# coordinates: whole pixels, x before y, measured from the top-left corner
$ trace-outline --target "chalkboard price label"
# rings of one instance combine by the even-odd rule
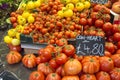
[[[91,2],[95,3],[104,4],[108,2],[108,0],[91,0]]]
[[[103,37],[97,36],[90,36],[80,35],[76,37],[76,54],[79,55],[88,56],[86,55],[91,55],[104,56],[104,52],[105,40]]]

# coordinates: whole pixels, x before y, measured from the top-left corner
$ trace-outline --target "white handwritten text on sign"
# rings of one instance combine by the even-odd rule
[[[85,55],[83,56],[88,55],[96,55],[103,56],[104,54],[104,48],[105,42],[104,38],[103,38],[99,36],[86,36],[80,35],[76,37],[76,54],[81,55]]]

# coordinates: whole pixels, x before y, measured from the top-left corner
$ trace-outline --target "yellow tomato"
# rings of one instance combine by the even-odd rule
[[[17,21],[19,25],[23,25],[26,24],[26,19],[24,18],[20,15],[19,14]]]
[[[20,33],[16,33],[16,38],[20,40]]]
[[[75,8],[79,11],[82,11],[84,8],[84,4],[81,2],[79,2],[75,4]]]
[[[63,17],[63,11],[61,10],[57,12],[57,15],[61,17]]]
[[[28,23],[33,23],[35,20],[33,16],[31,15],[30,15],[27,20],[28,20]]]
[[[80,1],[78,0],[71,0],[72,3],[76,4],[76,3]]]
[[[19,8],[23,10],[25,10],[26,6],[26,5],[27,4],[23,3],[19,5],[21,6]]]
[[[14,29],[9,29],[7,33],[8,33],[8,36],[13,37],[15,37],[16,34],[16,30]]]
[[[64,4],[66,4],[70,3],[71,0],[62,0],[60,1]]]
[[[8,44],[10,44],[12,42],[12,38],[9,36],[5,36],[4,38],[4,42]]]
[[[34,2],[33,1],[29,1],[26,5],[26,9],[34,9]]]
[[[74,8],[74,4],[70,3],[69,2],[66,6],[67,9],[69,9],[73,10]]]
[[[30,14],[28,11],[24,11],[22,15],[23,18],[27,19]]]
[[[35,9],[36,8],[40,7],[41,3],[40,1],[35,1],[34,4]]]
[[[15,38],[11,40],[13,41],[12,42],[11,41],[12,45],[16,46],[20,45],[20,40]]]
[[[80,0],[80,2],[84,2],[86,0]]]
[[[69,17],[73,16],[73,11],[70,9],[68,9],[63,12],[64,17]]]
[[[85,9],[89,9],[91,5],[92,4],[88,1],[85,1],[84,3]]]

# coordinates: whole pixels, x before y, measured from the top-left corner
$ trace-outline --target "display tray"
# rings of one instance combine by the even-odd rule
[[[23,34],[21,34],[20,37],[21,44],[21,48],[25,49],[24,50],[24,54],[32,53],[36,53],[34,54],[38,53],[38,50],[47,46],[49,44],[45,43],[34,43],[31,37]],[[68,39],[68,43],[73,45],[76,46],[76,42],[75,39]],[[54,46],[56,46],[55,43]]]
[[[11,72],[7,71],[2,71],[0,74],[0,80],[20,80],[22,79],[18,79],[16,75]]]

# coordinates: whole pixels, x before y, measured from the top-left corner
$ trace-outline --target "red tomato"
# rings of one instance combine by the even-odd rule
[[[120,49],[116,50],[116,53],[114,54],[120,54]]]
[[[54,58],[50,60],[49,63],[50,66],[55,69],[59,67],[59,66],[56,62],[55,58]]]
[[[18,51],[19,53],[22,49],[20,45],[16,46],[11,45],[13,44],[8,44],[9,49],[13,51]]]
[[[104,56],[99,58],[100,64],[100,70],[103,71],[108,72],[112,70],[113,68],[114,70],[114,63],[112,59],[108,57]]]
[[[65,72],[63,68],[63,64],[62,66],[60,66],[56,69],[56,73],[62,76],[65,76]]]
[[[118,41],[117,44],[117,48],[120,49],[120,41]]]
[[[75,47],[73,45],[69,44],[70,45],[65,45],[63,48],[62,52],[66,54],[68,56],[73,56],[75,53]]]
[[[95,21],[95,26],[101,28],[102,27],[104,23],[103,20],[99,20],[99,19]]]
[[[67,57],[64,53],[61,53],[57,55],[56,58],[56,62],[58,65],[62,65],[67,62],[68,58]]]
[[[111,42],[105,42],[105,49],[110,52],[111,52],[112,55],[115,51],[115,45]]]
[[[45,78],[44,74],[40,71],[32,71],[34,72],[30,73],[29,78],[29,80],[45,80]]]
[[[17,21],[16,17],[10,17],[10,19],[11,23],[15,23]]]
[[[115,54],[111,56],[112,59],[114,63],[115,67],[116,67],[120,68],[120,54]]]
[[[111,80],[110,76],[107,72],[101,71],[97,73],[96,76],[97,80]]]
[[[85,13],[80,13],[80,18],[87,18],[87,14]]]
[[[120,80],[120,68],[114,68],[111,72],[110,70],[110,74],[111,80]]]
[[[106,22],[103,26],[103,30],[107,32],[107,31],[111,31],[111,30],[113,27],[111,23],[110,22]]]
[[[25,67],[30,68],[31,68],[35,67],[37,63],[36,62],[36,56],[33,54],[27,54],[23,57],[22,62],[23,63]]]
[[[87,24],[90,26],[92,26],[94,23],[92,19],[93,18],[88,18],[87,20]]]
[[[43,54],[40,55],[44,56],[46,59],[50,60],[52,57],[52,49],[47,47],[45,48],[44,49]]]
[[[112,55],[111,52],[110,52],[106,50],[105,49],[104,54],[105,56],[110,57]]]
[[[67,39],[63,38],[59,39],[56,43],[58,46],[62,46],[68,44]]]
[[[56,73],[51,73],[47,75],[46,80],[61,80],[61,77]]]
[[[113,24],[113,30],[112,28],[113,33],[120,32],[120,26],[116,25],[118,24]]]
[[[73,57],[79,61],[81,61],[83,58],[83,56],[75,54],[74,55]]]
[[[43,54],[44,50],[44,48],[42,48],[38,50],[38,55],[39,55]]]
[[[49,61],[49,60],[44,57],[45,56],[39,55],[41,56],[36,57],[36,62],[37,64]]]
[[[80,24],[85,26],[86,24],[87,26],[87,19],[85,18],[80,18],[79,24],[80,22]]]
[[[114,41],[118,41],[116,42],[120,41],[120,33],[116,32],[113,36]]]
[[[97,12],[101,10],[102,8],[103,7],[99,4],[98,4],[93,7],[93,11]]]
[[[54,72],[54,70],[50,67],[49,63],[45,62],[47,63],[41,63],[37,66],[37,70],[42,72],[46,75],[47,75]]]

